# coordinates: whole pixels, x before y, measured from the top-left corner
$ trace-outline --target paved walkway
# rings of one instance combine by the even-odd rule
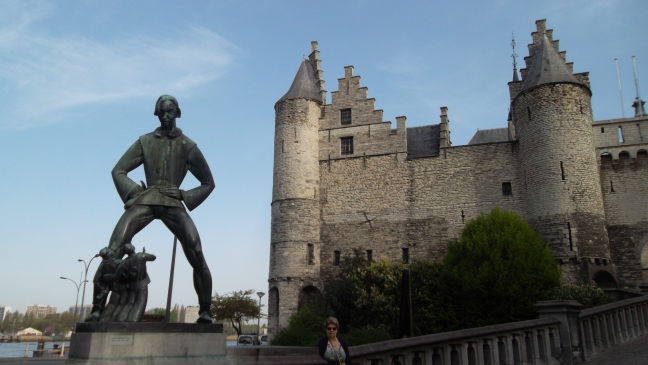
[[[648,364],[648,335],[635,341],[631,342],[610,350],[605,354],[586,364],[591,365],[644,365]]]

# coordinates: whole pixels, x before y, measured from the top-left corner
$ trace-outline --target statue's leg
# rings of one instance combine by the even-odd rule
[[[200,307],[199,313],[201,314],[198,320],[200,322],[211,323],[210,304],[211,306],[212,279],[211,274],[203,254],[200,238],[198,231],[193,221],[189,215],[184,209],[178,208],[166,208],[166,212],[159,217],[163,222],[178,239],[181,243],[183,250],[188,261],[193,269],[193,276],[194,286],[197,294]]]
[[[115,316],[113,321],[118,322],[122,322],[126,321],[129,313],[135,301],[135,291],[129,289],[124,291],[125,300],[119,311]],[[120,303],[121,305],[121,300]]]
[[[111,319],[115,310],[119,303],[120,297],[119,293],[114,291],[110,293],[110,298],[107,305],[105,307],[101,313],[101,315],[99,319],[99,322],[109,322]]]
[[[147,300],[148,296],[148,287],[146,286],[136,290],[135,293],[135,300],[133,305],[128,314],[126,321],[131,322],[138,322],[142,321],[143,316],[146,309]]]
[[[109,242],[109,247],[114,250],[121,248],[124,244],[132,242],[132,237],[154,220],[154,216],[150,206],[143,205],[133,205],[123,213],[114,229]],[[124,255],[118,256],[119,259]]]

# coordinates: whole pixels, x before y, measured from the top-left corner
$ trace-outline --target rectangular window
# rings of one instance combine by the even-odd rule
[[[352,155],[353,153],[353,137],[342,137],[341,139],[340,137],[341,145],[341,154],[344,155]]]
[[[409,248],[402,248],[402,259],[403,263],[408,264],[409,264]]]
[[[340,111],[341,121],[341,125],[350,125],[351,123],[351,109],[341,109]]]
[[[503,195],[512,195],[512,187],[511,182],[503,182],[502,185],[502,191]]]
[[[340,266],[341,256],[341,251],[337,250],[335,251],[334,252],[334,266]]]
[[[308,244],[308,265],[314,265],[314,258],[315,260],[314,251],[314,245],[312,244]]]
[[[367,256],[367,262],[372,262],[373,260],[373,251],[371,250],[366,250]]]
[[[618,128],[618,142],[620,143],[624,143],[625,141],[623,133],[623,129],[620,125]]]

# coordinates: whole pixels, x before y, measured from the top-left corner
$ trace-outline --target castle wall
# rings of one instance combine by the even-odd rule
[[[320,259],[323,278],[339,275],[339,267],[335,266],[335,250],[342,255],[350,253],[352,248],[360,247],[364,250],[372,250],[373,259],[403,260],[403,249],[407,249],[410,260],[421,259],[438,259],[445,253],[448,241],[458,236],[465,222],[481,214],[486,214],[497,206],[523,215],[525,188],[519,172],[516,142],[497,143],[443,148],[440,157],[400,160],[397,154],[320,161],[322,218],[321,237],[322,246]],[[502,182],[511,182],[512,195],[503,195]]]
[[[613,262],[618,269],[620,287],[633,287],[647,281],[642,277],[642,267],[648,274],[648,257],[644,258],[642,266],[642,257],[648,241],[648,187],[648,157],[644,155],[631,155],[614,161],[611,157],[602,159],[600,168],[601,180]]]

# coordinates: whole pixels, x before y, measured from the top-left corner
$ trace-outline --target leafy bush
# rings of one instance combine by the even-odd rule
[[[317,341],[322,336],[316,334],[309,330],[309,329],[297,326],[289,326],[277,332],[273,337],[270,344],[274,346],[291,346],[310,347],[314,347]]]
[[[527,222],[514,213],[496,208],[490,214],[477,217],[467,223],[458,240],[449,244],[447,253],[442,260],[443,265],[439,274],[439,290],[442,304],[440,326],[445,331],[519,321],[536,318],[535,302],[546,298],[551,290],[560,285],[561,271],[556,265],[552,254],[539,235]]]
[[[371,343],[386,341],[393,339],[389,332],[387,330],[386,326],[383,325],[378,327],[368,326],[361,328],[351,328],[347,333],[340,336],[347,342],[348,346],[354,346]]]
[[[280,346],[292,346],[311,347],[315,346],[317,340],[325,334],[324,327],[324,323],[328,317],[328,313],[325,305],[323,299],[316,299],[291,316],[289,320],[289,326],[281,330],[275,335],[271,341],[271,345]]]
[[[564,285],[553,289],[546,298],[550,300],[574,300],[583,305],[582,309],[586,309],[614,302],[612,297],[601,289],[586,284],[584,285],[576,285],[570,284],[568,285]]]

